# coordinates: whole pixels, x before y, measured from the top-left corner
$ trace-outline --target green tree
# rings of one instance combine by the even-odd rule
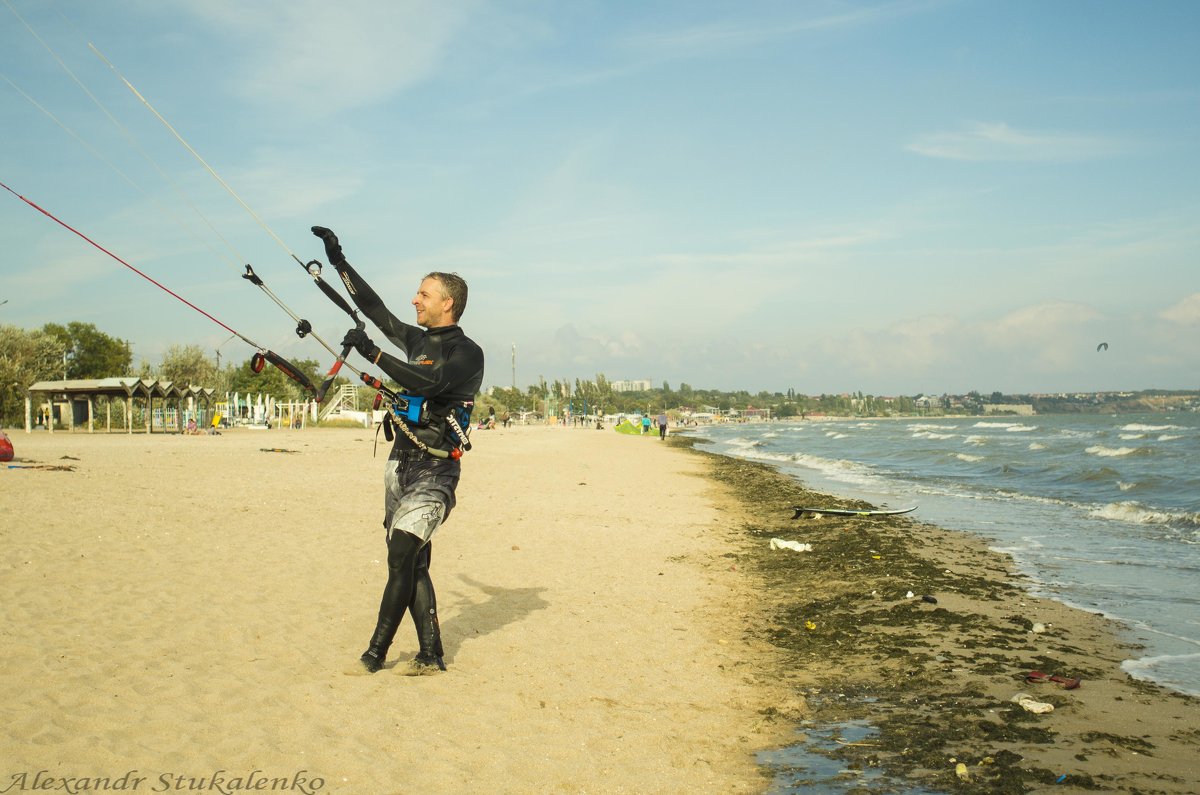
[[[132,354],[129,342],[108,335],[98,330],[94,324],[72,321],[65,326],[48,322],[42,330],[62,343],[66,356],[65,375],[67,379],[89,379],[130,376],[132,369]]]
[[[27,389],[38,380],[60,380],[64,346],[59,338],[42,330],[29,331],[12,325],[2,325],[0,329],[0,425],[21,426],[24,421],[24,397]]]
[[[196,345],[172,345],[165,351],[159,370],[161,379],[188,385],[213,388],[218,386],[218,372],[215,362],[208,357],[203,349]]]

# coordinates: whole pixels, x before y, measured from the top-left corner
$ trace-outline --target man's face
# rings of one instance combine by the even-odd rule
[[[434,328],[451,325],[455,322],[451,312],[452,300],[444,294],[442,285],[437,279],[427,278],[422,281],[412,302],[416,310],[416,320],[417,324],[426,328]]]

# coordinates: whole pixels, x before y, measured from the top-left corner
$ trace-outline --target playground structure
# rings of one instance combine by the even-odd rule
[[[319,421],[339,419],[350,420],[369,428],[381,418],[382,411],[373,410],[374,391],[355,384],[343,384],[328,400],[325,406],[321,408],[318,417]]]

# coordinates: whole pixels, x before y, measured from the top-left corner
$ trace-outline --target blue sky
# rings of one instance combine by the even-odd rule
[[[245,261],[327,340],[339,341],[347,323],[290,256],[325,258],[311,225],[334,228],[349,258],[403,318],[421,275],[431,270],[457,270],[472,287],[463,327],[486,349],[489,385],[510,386],[515,344],[518,385],[564,378],[649,379],[702,388],[890,394],[1200,388],[1200,2],[922,0],[910,2],[371,2],[131,0],[118,4],[0,0],[0,180],[255,341],[292,357],[330,359],[313,341],[295,338],[290,319],[238,276]],[[0,190],[0,322],[29,328],[78,319],[134,343],[135,359],[157,362],[168,345],[196,344],[240,362],[252,349]],[[119,71],[282,240],[282,246],[222,188],[120,80]]]

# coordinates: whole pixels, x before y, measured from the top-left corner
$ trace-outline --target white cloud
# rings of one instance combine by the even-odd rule
[[[1158,316],[1163,320],[1182,325],[1200,325],[1200,291],[1186,297],[1175,304],[1161,311]]]
[[[1018,130],[1003,122],[995,123],[975,122],[958,131],[928,133],[920,136],[906,147],[910,151],[932,158],[979,162],[990,161],[1019,162],[1076,161],[1109,157],[1129,150],[1127,144],[1109,137],[1062,132],[1038,132]]]
[[[240,50],[246,58],[238,91],[251,100],[272,105],[314,109],[327,114],[377,102],[427,78],[440,62],[442,53],[462,21],[471,14],[471,2],[439,3],[428,0],[396,0],[386,3],[369,0],[349,0],[331,4],[316,0],[295,0],[246,3],[229,0],[203,0],[189,5],[190,12],[228,37],[246,42]]]
[[[935,8],[939,2],[901,0],[872,7],[851,8],[841,13],[815,14],[793,18],[763,20],[750,23],[714,23],[664,32],[648,33],[632,37],[626,43],[630,46],[650,52],[658,59],[710,56],[714,51],[752,46],[764,41],[812,31],[861,27]],[[805,6],[784,6],[788,8],[809,8]]]

